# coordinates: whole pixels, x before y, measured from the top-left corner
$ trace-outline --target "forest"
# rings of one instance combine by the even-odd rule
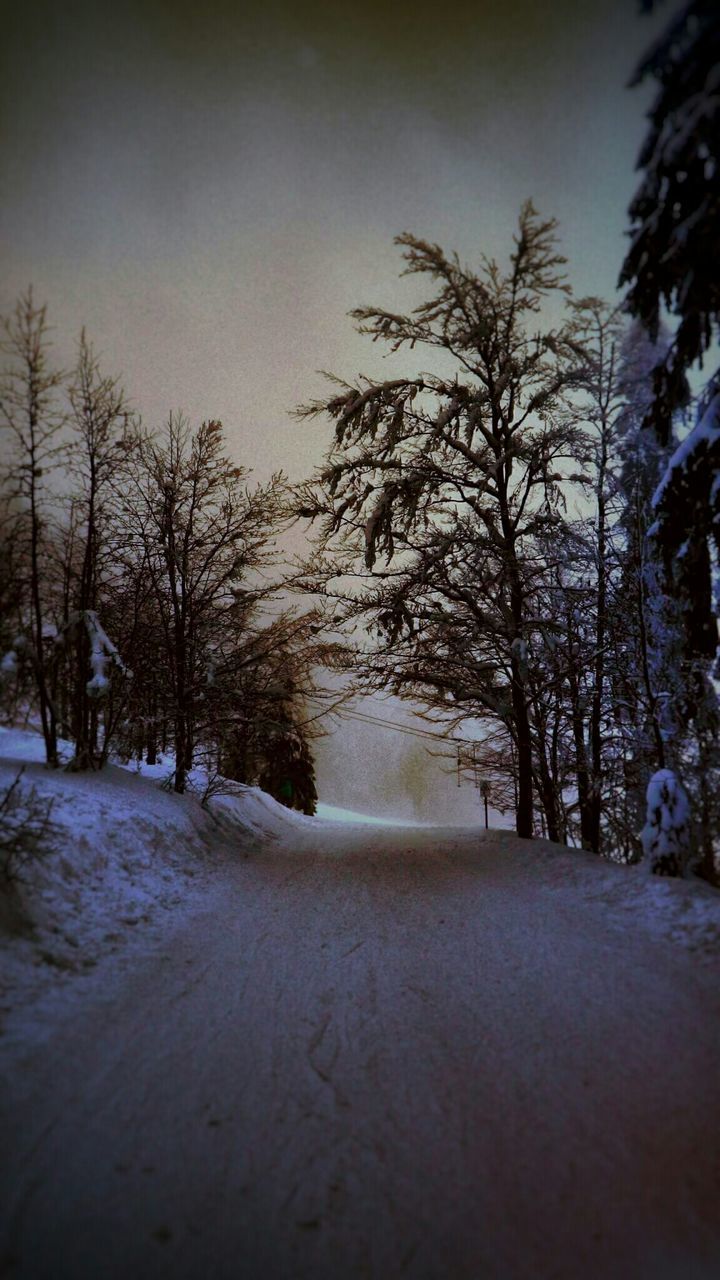
[[[333,431],[324,462],[299,486],[280,473],[260,484],[229,453],[221,422],[192,422],[174,410],[158,430],[143,424],[118,379],[104,368],[83,330],[73,369],[56,367],[47,308],[28,288],[4,321],[1,417],[0,700],[6,724],[35,720],[42,730],[48,767],[60,767],[59,739],[73,742],[68,770],[100,770],[109,759],[174,759],[169,785],[181,794],[198,764],[208,772],[208,795],[226,779],[259,785],[293,808],[314,812],[313,737],[323,729],[317,706],[354,692],[393,692],[448,734],[472,724],[491,802],[514,811],[518,836],[541,836],[629,864],[644,857],[658,874],[680,875],[690,868],[717,884],[720,847],[720,730],[717,663],[718,557],[720,546],[720,384],[702,363],[715,356],[720,317],[718,20],[712,6],[696,2],[649,52],[635,78],[656,85],[616,297],[575,297],[568,285],[559,225],[527,201],[520,210],[502,262],[478,252],[475,264],[408,232],[398,236],[399,266],[424,293],[410,311],[360,306],[351,315],[360,332],[404,362],[404,372],[385,381],[333,376],[325,393],[295,411],[299,419],[320,417]],[[290,563],[281,542],[289,529],[304,530],[310,550]],[[401,309],[404,285],[388,279],[385,298]]]

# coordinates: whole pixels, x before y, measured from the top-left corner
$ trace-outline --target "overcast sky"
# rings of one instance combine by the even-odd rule
[[[4,311],[30,280],[48,307],[63,357],[83,323],[150,425],[159,423],[172,407],[224,422],[238,459],[264,473],[281,465],[299,477],[318,459],[328,431],[292,422],[287,410],[321,392],[318,368],[349,375],[377,366],[379,351],[354,334],[346,311],[364,301],[404,307],[412,286],[397,279],[400,260],[391,238],[406,229],[458,251],[469,262],[482,252],[505,256],[520,203],[530,195],[544,214],[558,216],[576,290],[609,294],[615,289],[647,95],[623,87],[655,28],[631,0],[467,0],[309,3],[148,1],[37,2],[4,14],[1,75],[3,146],[2,240],[5,258],[0,297]]]

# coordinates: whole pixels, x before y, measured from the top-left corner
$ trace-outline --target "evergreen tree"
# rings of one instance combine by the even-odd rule
[[[690,0],[672,20],[641,62],[631,83],[654,79],[658,88],[638,166],[644,173],[630,210],[632,243],[622,266],[621,282],[629,285],[627,300],[630,312],[641,320],[653,339],[657,338],[663,303],[679,322],[666,357],[654,369],[654,393],[647,417],[662,445],[669,443],[675,411],[689,402],[687,371],[701,361],[720,331],[720,9],[715,0]],[[717,629],[712,610],[710,539],[720,553],[720,383],[717,372],[709,379],[697,426],[672,456],[655,498],[658,538],[664,554],[666,578],[671,590],[682,600],[688,648],[711,657],[717,646]],[[644,9],[654,9],[657,0],[644,0]]]
[[[264,744],[265,762],[259,778],[260,786],[286,807],[296,809],[308,815],[316,812],[317,795],[313,757],[306,737],[303,732],[288,719],[273,726]]]
[[[624,767],[624,802],[627,812],[627,827],[637,834],[644,819],[648,781],[669,771],[692,803],[687,825],[700,852],[701,873],[711,880],[714,876],[713,836],[718,826],[718,702],[709,672],[709,660],[688,647],[683,603],[664,591],[663,564],[656,539],[650,535],[654,515],[653,494],[676,444],[672,435],[664,448],[654,433],[642,428],[653,393],[650,373],[662,353],[637,322],[626,337],[620,371],[623,406],[619,418],[617,485],[618,515],[616,538],[620,574],[617,606],[611,614],[611,646],[615,718]],[[673,860],[664,865],[665,873],[672,873]]]

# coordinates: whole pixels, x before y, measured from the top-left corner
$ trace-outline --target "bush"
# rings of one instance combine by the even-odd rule
[[[653,775],[647,788],[647,822],[641,834],[644,855],[649,861],[649,869],[654,875],[682,876],[689,858],[690,822],[689,802],[685,791],[676,775],[670,769],[662,769]]]
[[[0,890],[8,890],[21,880],[23,867],[43,857],[49,850],[53,826],[50,820],[53,800],[41,798],[34,786],[23,784],[24,768],[21,768],[11,783],[0,792]]]

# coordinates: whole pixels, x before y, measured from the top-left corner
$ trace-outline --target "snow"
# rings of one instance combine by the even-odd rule
[[[27,1015],[40,1000],[37,1020],[42,1023],[48,1004],[74,998],[71,981],[122,951],[130,942],[130,933],[161,927],[161,919],[177,921],[199,907],[209,866],[219,849],[244,850],[251,842],[266,841],[288,826],[285,810],[256,788],[245,788],[241,803],[231,797],[217,799],[214,816],[204,811],[195,797],[177,797],[157,784],[168,776],[168,762],[146,771],[150,776],[112,765],[97,774],[45,770],[42,740],[38,733],[0,728],[0,785],[4,790],[23,767],[23,781],[54,801],[50,817],[57,831],[50,854],[23,869],[22,900],[29,905],[33,928],[25,931],[20,911],[11,910],[5,923],[0,913],[0,1029],[11,1010]],[[71,744],[61,744],[66,760],[72,757]]]
[[[717,448],[720,441],[720,391],[712,396],[704,412],[695,426],[678,446],[670,458],[663,476],[652,498],[652,505],[655,510],[659,509],[668,490],[678,477],[683,475],[693,463],[697,462],[703,454],[708,453]],[[651,536],[658,529],[656,524],[648,531]]]
[[[16,674],[17,668],[17,655],[15,650],[9,650],[3,657],[0,663],[0,677],[10,678]]]
[[[107,671],[109,665],[113,664],[124,674],[129,675],[115,645],[110,640],[100,622],[96,612],[87,609],[84,613],[84,623],[87,629],[90,645],[90,664],[94,674],[86,686],[89,697],[98,698],[104,696],[110,686]]]
[[[647,820],[641,836],[644,855],[651,873],[675,875],[682,874],[689,856],[690,810],[688,797],[680,781],[672,770],[662,768],[652,776],[647,786]]]
[[[410,825],[424,825],[422,824],[410,824],[405,820],[375,816],[320,802],[317,806],[316,817],[325,821],[363,825],[396,826],[406,827]]]
[[[512,641],[511,648],[511,653],[521,667],[527,667],[528,656],[527,643],[522,637],[517,637]]]
[[[2,940],[5,1080],[0,1096],[2,1139],[0,1252],[15,1280],[196,1277],[335,1280],[338,1275],[466,1280],[482,1276],[677,1280],[714,1278],[720,1261],[715,1116],[720,1113],[717,1043],[720,895],[698,880],[667,879],[507,832],[385,825],[329,808],[312,820],[292,813],[255,788],[238,787],[203,811],[196,796],[177,797],[160,786],[172,763],[86,775],[43,770],[37,734],[0,732],[1,775],[8,780],[22,761],[38,789],[53,796],[61,835],[57,849],[32,873],[38,936]]]
[[[124,950],[198,910],[223,858],[246,857],[249,850],[276,846],[283,849],[308,839],[319,846],[349,837],[342,830],[405,831],[409,839],[447,840],[447,829],[359,812],[321,802],[313,819],[287,809],[257,787],[229,784],[230,793],[213,796],[208,812],[199,803],[208,778],[198,769],[189,778],[193,793],[179,798],[168,789],[175,764],[170,756],[153,765],[109,766],[99,774],[45,770],[42,737],[36,732],[0,728],[0,786],[6,787],[23,767],[25,781],[54,802],[51,815],[57,833],[52,852],[23,871],[22,898],[30,904],[34,929],[19,937],[3,932],[0,915],[0,1026],[10,1012],[26,1014],[44,996],[62,1001],[77,975],[85,975]],[[528,873],[556,896],[561,891],[575,906],[579,900],[603,905],[609,926],[632,924],[650,935],[713,954],[720,949],[720,895],[694,879],[668,884],[644,876],[640,868],[618,868],[537,840],[528,861]],[[509,832],[480,832],[478,828],[450,828],[454,842],[496,841],[515,856],[526,847]],[[653,803],[669,783],[658,774],[651,784]],[[65,759],[72,756],[71,744],[64,744]],[[659,825],[667,839],[667,821]]]

